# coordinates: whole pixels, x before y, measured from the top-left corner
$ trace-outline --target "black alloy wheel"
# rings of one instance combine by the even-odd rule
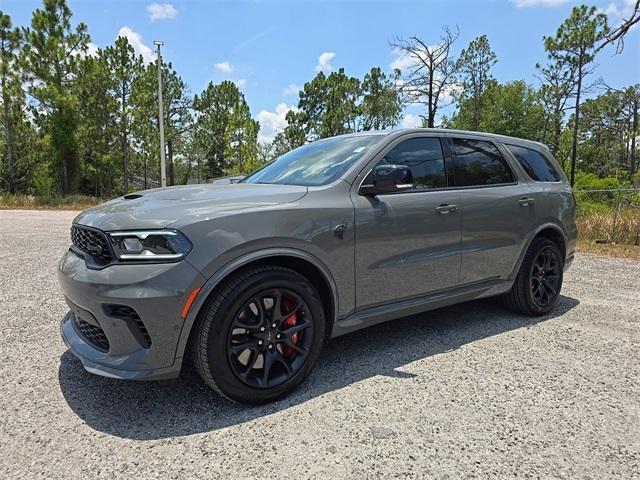
[[[563,280],[564,262],[559,245],[551,239],[543,237],[538,237],[532,241],[523,259],[516,277],[510,290],[502,296],[508,307],[515,312],[531,316],[545,315],[553,309],[559,298]]]
[[[304,300],[292,291],[284,288],[273,288],[254,295],[243,305],[235,315],[228,335],[227,354],[232,370],[241,381],[254,388],[271,388],[282,384],[296,374],[304,364],[310,352],[313,341],[313,323],[310,309]]]
[[[538,252],[533,263],[530,276],[530,287],[532,296],[534,301],[539,307],[544,308],[556,300],[559,293],[560,281],[560,260],[555,251],[550,248],[546,248]]]
[[[258,404],[273,401],[289,393],[299,386],[311,371],[319,356],[325,339],[325,311],[322,300],[313,284],[306,278],[293,270],[273,265],[263,265],[240,271],[226,280],[219,290],[213,292],[207,303],[200,313],[191,333],[190,348],[195,367],[208,385],[229,399],[243,403]]]

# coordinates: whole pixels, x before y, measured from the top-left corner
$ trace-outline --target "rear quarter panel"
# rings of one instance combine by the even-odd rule
[[[551,160],[561,177],[561,182],[539,182],[531,179],[517,160],[508,149],[506,145],[503,145],[503,153],[507,156],[510,163],[519,177],[524,194],[528,197],[533,197],[535,201],[532,216],[531,228],[526,238],[519,258],[512,273],[512,278],[516,275],[522,259],[529,245],[538,233],[547,228],[553,228],[562,233],[565,243],[565,262],[572,260],[576,246],[577,230],[575,218],[576,212],[576,205],[572,190],[562,170],[548,149],[541,145],[532,145],[527,141],[520,146],[537,150],[550,160]]]
[[[531,182],[531,186],[536,203],[537,219],[538,225],[550,224],[555,224],[563,231],[565,238],[566,254],[564,259],[568,259],[574,255],[575,251],[577,232],[575,217],[576,211],[576,207],[571,187],[567,184],[563,182],[553,183]]]

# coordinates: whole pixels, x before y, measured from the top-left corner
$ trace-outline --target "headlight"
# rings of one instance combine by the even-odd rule
[[[185,257],[192,250],[192,244],[181,232],[173,230],[147,230],[143,231],[134,231],[108,232],[113,248],[118,259],[125,261],[137,261],[154,262],[177,261]]]

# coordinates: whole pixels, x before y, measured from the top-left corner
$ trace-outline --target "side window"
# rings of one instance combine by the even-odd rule
[[[426,189],[446,187],[446,175],[443,151],[439,138],[433,137],[425,137],[423,138],[413,138],[403,141],[390,150],[378,164],[379,165],[387,164],[392,165],[406,165],[411,169],[414,179],[415,185],[417,189]]]
[[[495,146],[490,142],[472,139],[458,138],[453,138],[453,151],[456,157],[455,168],[456,185],[461,186],[478,186],[511,183],[514,179],[510,168],[507,162],[503,157]]]
[[[561,181],[561,176],[551,161],[541,153],[533,149],[514,145],[505,145],[522,166],[532,180],[543,182],[557,182]]]

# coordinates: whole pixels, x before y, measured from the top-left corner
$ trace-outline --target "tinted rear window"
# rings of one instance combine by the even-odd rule
[[[544,182],[557,182],[561,180],[561,176],[551,161],[541,153],[533,149],[514,145],[506,145],[509,150],[514,156],[533,180]]]
[[[511,170],[507,162],[500,153],[494,144],[490,142],[472,139],[458,138],[453,138],[453,151],[456,157],[455,174],[456,184],[459,186],[477,186],[510,183],[514,181]]]

